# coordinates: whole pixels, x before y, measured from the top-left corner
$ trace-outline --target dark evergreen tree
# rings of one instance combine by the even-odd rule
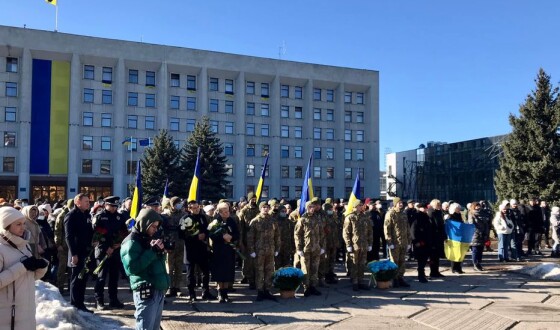
[[[228,185],[226,164],[227,158],[224,154],[222,144],[217,136],[211,129],[208,117],[204,117],[197,123],[193,132],[187,139],[185,144],[181,150],[180,162],[181,172],[185,177],[187,181],[181,191],[182,196],[187,197],[194,172],[197,156],[197,151],[200,147],[200,158],[199,162],[200,174],[198,178],[198,200],[206,199],[216,201],[225,197],[226,187]]]
[[[153,146],[146,148],[141,160],[142,182],[143,193],[144,197],[155,196],[162,196],[164,191],[166,180],[168,180],[168,189],[169,197],[179,195],[179,192],[184,184],[184,180],[179,170],[179,162],[180,150],[175,146],[172,136],[165,130],[161,130],[153,139]]]
[[[536,90],[527,96],[525,103],[520,106],[518,118],[510,113],[509,120],[513,130],[504,141],[502,146],[503,152],[500,157],[500,166],[495,175],[495,184],[496,192],[500,200],[512,198],[527,198],[533,195],[538,196],[550,202],[559,200],[560,192],[560,138],[558,130],[560,123],[560,111],[558,95],[558,87],[554,88],[550,82],[550,77],[541,68],[536,79]]]

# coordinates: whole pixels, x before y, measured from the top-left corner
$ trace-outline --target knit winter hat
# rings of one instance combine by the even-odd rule
[[[456,213],[457,209],[459,212],[461,209],[461,205],[458,203],[452,203],[449,207],[449,214],[450,214]]]
[[[8,227],[13,223],[21,219],[25,220],[25,218],[23,214],[19,211],[11,207],[1,207],[0,210],[0,231],[5,231],[7,227]]]

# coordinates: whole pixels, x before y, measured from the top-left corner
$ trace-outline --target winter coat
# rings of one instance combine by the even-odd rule
[[[404,211],[399,211],[395,206],[386,213],[384,225],[384,231],[386,239],[387,244],[390,245],[392,244],[401,247],[405,247],[411,243],[410,232],[410,228],[407,216]]]
[[[475,224],[475,231],[472,238],[470,246],[483,246],[489,239],[490,225],[490,221],[485,215],[485,213],[473,214],[471,211],[468,216],[468,224]]]
[[[297,252],[298,251],[319,253],[318,252],[326,247],[326,243],[324,235],[324,225],[320,215],[316,213],[312,214],[306,213],[297,221],[294,231],[294,239]]]
[[[12,310],[12,304],[15,304],[15,329],[27,330],[36,328],[36,324],[35,315],[36,311],[35,298],[35,280],[42,278],[47,271],[47,267],[33,271],[28,271],[20,261],[25,256],[31,256],[32,254],[28,241],[23,238],[12,235],[10,232],[0,229],[3,235],[11,241],[17,248],[17,249],[10,245],[4,238],[0,237],[0,329],[10,329]],[[26,238],[31,234],[26,230]]]
[[[34,257],[39,258],[46,251],[47,245],[42,234],[41,227],[36,220],[39,213],[38,208],[33,205],[23,207],[22,212],[27,219],[26,224],[26,229],[30,232],[29,243]]]
[[[527,214],[526,217],[528,229],[529,232],[534,234],[537,233],[544,233],[544,223],[541,208],[537,205],[532,206],[528,205],[526,207]]]
[[[525,220],[525,215],[521,212],[520,207],[516,208],[511,208],[510,211],[509,216],[512,221],[514,224],[514,228],[513,233],[516,233],[522,235],[526,232],[526,228],[527,226]]]
[[[415,252],[422,252],[427,253],[432,247],[434,243],[434,233],[431,228],[430,219],[427,213],[421,212],[420,211],[416,213],[415,221],[411,224],[411,237],[412,243],[414,247]]]
[[[372,223],[370,217],[363,213],[353,212],[345,217],[343,229],[343,238],[347,247],[352,247],[354,251],[366,251],[373,243],[373,232]]]
[[[207,240],[208,236],[208,226],[209,222],[208,217],[201,212],[197,214],[189,213],[183,216],[183,220],[190,218],[198,227],[199,234],[205,234],[205,240],[200,240],[198,234],[196,235],[189,234],[184,231],[179,231],[179,237],[183,238],[185,242],[184,245],[184,263],[197,263],[206,261],[209,257]]]
[[[436,209],[430,207],[427,212],[430,219],[430,223],[433,234],[433,248],[434,256],[438,256],[441,258],[445,257],[444,248],[444,242],[447,238],[447,235],[445,231],[445,225],[443,211]]]
[[[92,248],[91,246],[93,234],[93,229],[89,212],[82,212],[78,207],[76,207],[66,215],[64,219],[64,226],[65,238],[69,251],[68,255],[69,259],[73,256],[77,256],[79,260],[85,260],[88,256]],[[75,267],[70,262],[69,263],[69,267]]]
[[[559,233],[560,229],[560,215],[558,214],[551,213],[550,218],[552,237],[552,238],[555,242],[559,242],[560,244],[560,237]]]
[[[497,234],[511,234],[513,230],[514,225],[512,221],[509,218],[507,214],[506,215],[502,215],[502,213],[498,211],[495,216],[493,221],[493,225],[495,229]]]
[[[235,277],[235,265],[236,253],[232,246],[226,243],[223,238],[224,232],[222,232],[215,234],[210,234],[210,238],[213,251],[210,263],[210,267],[213,280],[217,282],[233,282]],[[219,215],[215,218],[226,225],[228,234],[232,235],[231,243],[237,244],[240,238],[240,234],[236,222],[230,217],[224,220]]]
[[[150,243],[153,238],[148,236],[146,232],[151,223],[158,220],[149,219],[137,221],[131,233],[126,237],[122,244],[120,253],[125,271],[129,277],[132,290],[136,290],[144,283],[149,283],[153,285],[154,289],[161,291],[166,291],[169,287],[170,283],[170,279],[166,269],[166,256],[164,252],[156,252],[151,248]]]

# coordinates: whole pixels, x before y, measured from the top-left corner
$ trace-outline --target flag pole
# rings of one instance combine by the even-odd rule
[[[132,168],[133,157],[132,152],[132,135],[130,138],[130,167]],[[133,182],[132,170],[131,172],[131,179],[130,177],[131,183],[131,187]]]
[[[59,31],[58,30],[58,1],[57,4],[55,6],[55,32]]]

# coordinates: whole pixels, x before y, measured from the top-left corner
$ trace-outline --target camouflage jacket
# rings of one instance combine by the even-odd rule
[[[259,209],[257,205],[252,205],[248,204],[239,212],[239,230],[242,244],[247,244],[247,237],[249,229],[250,222],[259,214]]]
[[[387,213],[385,217],[384,230],[385,235],[386,239],[388,245],[393,244],[406,247],[407,245],[411,244],[410,229],[408,222],[408,217],[404,211],[399,211],[395,208],[391,208]]]
[[[258,256],[267,253],[271,253],[278,252],[280,248],[280,232],[277,224],[270,215],[263,215],[259,214],[250,222],[249,227],[250,228],[247,234],[247,253],[250,254],[254,252]]]
[[[325,241],[324,228],[324,224],[319,214],[311,214],[306,213],[297,221],[294,231],[294,238],[297,251],[310,252],[318,252],[326,247]]]
[[[64,207],[62,211],[58,215],[55,222],[54,238],[56,246],[62,246],[64,250],[65,249],[68,249],[65,237],[64,223],[64,219],[67,214],[68,214],[70,210],[66,207]]]
[[[343,237],[347,247],[351,247],[355,250],[368,250],[366,249],[373,244],[373,232],[372,223],[368,214],[352,212],[345,218],[343,229]]]

